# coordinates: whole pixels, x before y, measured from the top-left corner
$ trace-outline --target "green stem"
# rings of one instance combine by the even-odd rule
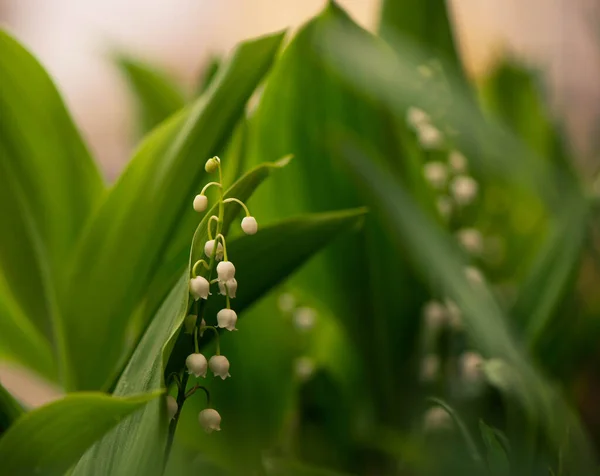
[[[219,332],[217,328],[213,326],[206,326],[202,329],[206,330],[210,330],[214,332],[216,339],[216,355],[220,355],[220,336]]]
[[[216,186],[221,187],[221,184],[218,182],[210,182],[204,186],[200,194],[203,195],[204,195],[207,189],[211,186]]]
[[[236,198],[229,198],[225,200],[224,199],[223,203],[229,203],[233,202],[237,203],[242,206],[245,211],[247,217],[251,216],[251,215],[248,208],[247,207],[242,201]]]
[[[224,235],[220,232],[215,238],[215,247],[218,247],[218,241],[220,238],[223,248],[223,253],[224,261],[228,261],[227,253],[226,242]]]

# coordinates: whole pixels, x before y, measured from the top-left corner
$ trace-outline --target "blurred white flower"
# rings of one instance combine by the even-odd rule
[[[313,328],[316,320],[316,312],[314,309],[307,307],[300,307],[294,311],[293,321],[296,328],[300,330],[305,331],[309,330]]]
[[[294,296],[290,293],[282,293],[278,298],[278,306],[280,311],[284,313],[290,312],[294,309],[295,305],[295,300]]]
[[[307,356],[303,356],[296,359],[294,364],[294,368],[296,376],[298,376],[300,380],[305,381],[309,379],[313,374],[315,369],[315,365],[313,360]]]
[[[452,428],[452,419],[446,410],[439,406],[435,406],[428,409],[424,416],[423,426],[425,431],[430,431],[447,430]]]
[[[457,204],[462,205],[467,205],[473,202],[473,200],[477,197],[478,189],[478,184],[472,177],[464,175],[459,175],[453,179],[450,185],[450,189],[453,197]]]
[[[448,219],[452,213],[453,207],[453,203],[450,197],[446,196],[447,195],[442,195],[437,198],[436,202],[436,206],[440,214],[444,219]]]
[[[483,251],[484,244],[482,235],[477,229],[471,228],[465,228],[457,231],[457,237],[459,242],[464,249],[468,252],[474,255],[480,255]]]
[[[206,357],[200,353],[194,353],[189,355],[186,359],[186,366],[188,370],[188,373],[193,375],[196,377],[206,377],[207,370],[207,366],[208,366]]]
[[[450,167],[454,173],[465,173],[467,170],[467,161],[464,155],[460,152],[454,149],[449,155],[448,160]]]
[[[459,362],[460,376],[463,382],[471,384],[481,382],[483,378],[483,359],[479,353],[469,351],[462,354],[459,358]]]
[[[229,373],[230,364],[228,360],[225,356],[221,355],[215,355],[210,358],[208,364],[210,369],[214,375],[220,377],[224,380],[231,375]]]
[[[205,244],[204,248],[204,252],[207,257],[211,258],[214,252],[215,240],[208,240]],[[224,251],[223,250],[223,246],[221,242],[219,240],[217,247],[216,255],[215,256],[217,260],[222,260]]]
[[[253,235],[257,233],[258,226],[257,222],[255,218],[250,216],[244,217],[241,223],[241,227],[245,234],[249,235]]]
[[[199,422],[201,426],[207,433],[211,433],[213,431],[220,431],[221,415],[215,410],[211,408],[203,410],[199,413]]]
[[[422,147],[427,150],[440,148],[443,143],[443,136],[441,132],[435,126],[428,124],[423,124],[417,129],[417,133],[419,141]]]
[[[193,203],[193,207],[195,211],[200,213],[206,210],[208,205],[208,200],[206,196],[201,194],[199,194],[195,196]]]
[[[445,305],[448,315],[448,320],[451,328],[455,330],[461,330],[463,327],[462,317],[462,313],[460,309],[457,304],[453,301],[449,299],[445,299]]]
[[[409,107],[407,111],[406,120],[409,125],[415,130],[426,124],[430,123],[430,119],[427,113],[420,109],[415,107]]]
[[[195,300],[201,299],[207,299],[210,292],[210,285],[207,279],[201,276],[197,276],[197,277],[190,279],[189,288],[191,294]]]
[[[218,264],[216,269],[217,271],[219,281],[224,282],[234,279],[235,273],[235,267],[231,261],[223,261]]]
[[[174,418],[177,413],[178,409],[178,405],[176,400],[173,396],[169,395],[168,395],[166,399],[168,420],[169,419],[170,420]]]
[[[479,269],[472,266],[468,266],[464,268],[465,275],[468,281],[474,286],[482,284],[484,281],[483,275]]]
[[[446,185],[448,177],[448,171],[447,167],[444,163],[437,161],[433,161],[425,164],[423,167],[424,176],[431,186],[436,189],[443,189]]]
[[[426,303],[423,309],[423,315],[425,322],[427,328],[432,331],[436,331],[445,325],[448,319],[448,313],[446,307],[441,303],[437,301],[433,300]]]
[[[219,311],[217,314],[218,328],[224,328],[230,331],[237,330],[235,326],[238,318],[236,313],[234,310],[225,308]]]
[[[421,362],[420,375],[421,381],[426,382],[431,382],[435,380],[438,376],[440,367],[440,359],[438,355],[434,354],[429,354],[424,356]]]

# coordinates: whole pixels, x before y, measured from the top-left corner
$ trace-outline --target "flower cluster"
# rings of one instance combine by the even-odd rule
[[[211,185],[219,189],[218,212],[207,219],[208,238],[203,247],[204,259],[200,259],[193,265],[189,282],[189,292],[192,299],[191,310],[184,322],[184,331],[193,336],[194,348],[184,361],[187,374],[175,375],[174,379],[183,398],[169,398],[167,403],[169,416],[174,419],[178,412],[177,401],[183,402],[199,389],[205,392],[207,399],[207,408],[201,411],[198,418],[200,424],[207,432],[220,431],[221,416],[210,404],[210,395],[208,389],[200,385],[196,385],[186,393],[186,385],[189,378],[205,378],[209,370],[216,376],[224,380],[230,376],[230,363],[226,356],[221,355],[219,329],[230,331],[237,331],[236,325],[238,316],[231,306],[231,300],[235,298],[238,287],[235,264],[228,259],[226,239],[223,234],[224,208],[227,203],[235,203],[243,208],[245,215],[241,222],[241,228],[247,235],[254,235],[258,230],[258,225],[256,220],[242,201],[236,198],[225,198],[223,193],[221,161],[217,156],[206,161],[205,169],[208,174],[218,172],[220,180],[207,183],[193,201],[193,209],[200,214],[208,209],[209,202],[206,192]],[[210,289],[214,285],[218,286],[218,294],[225,296],[225,306],[215,314],[216,325],[208,325],[205,316],[206,302],[212,294]],[[216,353],[208,358],[199,350],[199,341],[206,332],[213,332],[216,343]],[[211,280],[213,271],[216,271],[217,278]]]

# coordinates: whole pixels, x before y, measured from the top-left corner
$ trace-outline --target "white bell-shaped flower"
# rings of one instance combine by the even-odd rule
[[[215,355],[210,358],[208,365],[210,369],[214,375],[222,378],[223,380],[230,376],[229,372],[230,364],[228,360],[225,356],[219,355]]]
[[[423,315],[427,329],[433,332],[435,332],[446,324],[448,320],[448,313],[446,307],[441,303],[437,301],[433,300],[426,303],[423,309]]]
[[[196,212],[202,212],[206,210],[208,205],[208,199],[205,195],[199,194],[195,196],[193,203],[193,207]]]
[[[205,244],[204,248],[204,252],[207,257],[211,258],[214,252],[215,240],[208,240]],[[215,256],[217,260],[222,260],[224,251],[222,243],[219,240],[217,247],[216,255]]]
[[[451,328],[459,332],[463,327],[462,313],[460,309],[456,303],[450,299],[446,299],[445,304],[448,315],[448,321]]]
[[[211,433],[214,431],[220,431],[221,416],[215,409],[210,408],[202,410],[199,414],[199,422],[201,426],[207,433]]]
[[[169,419],[170,420],[174,418],[177,413],[178,409],[178,405],[176,400],[173,396],[169,395],[168,395],[166,399],[168,420]]]
[[[446,185],[448,178],[448,171],[447,167],[444,163],[437,161],[427,162],[423,167],[423,172],[426,179],[433,188],[438,189],[443,189]]]
[[[296,302],[294,297],[291,293],[287,292],[282,294],[278,297],[278,307],[280,311],[285,313],[290,312],[294,309]]]
[[[436,407],[429,408],[425,414],[423,424],[425,432],[433,431],[448,430],[452,428],[452,421],[451,417],[446,410],[438,406],[434,406]]]
[[[421,362],[420,375],[421,381],[426,382],[431,382],[435,380],[438,376],[440,367],[440,358],[435,354],[430,354],[425,356]]]
[[[476,286],[480,285],[484,282],[484,278],[482,272],[478,269],[472,266],[468,266],[464,268],[465,275],[467,279],[471,285]]]
[[[223,261],[218,264],[216,269],[217,271],[219,281],[225,282],[230,280],[234,278],[235,274],[235,267],[231,261]]]
[[[420,109],[415,107],[409,107],[407,111],[406,118],[407,123],[414,129],[417,129],[430,122],[430,119],[427,113]]]
[[[466,383],[473,384],[480,383],[483,379],[484,375],[483,370],[483,365],[484,361],[481,355],[475,352],[468,351],[460,355],[459,360],[460,378]]]
[[[196,377],[206,377],[208,365],[206,357],[200,353],[194,353],[189,355],[186,359],[186,365],[189,374],[192,374]]]
[[[232,279],[225,282],[219,281],[219,294],[224,295],[228,294],[230,298],[235,298],[236,296],[237,286],[237,282],[235,278]]]
[[[294,366],[294,370],[296,375],[301,381],[305,381],[309,379],[314,373],[315,369],[315,364],[313,360],[309,357],[305,356],[301,356],[295,360]]]
[[[195,300],[201,299],[207,299],[210,292],[210,284],[207,279],[201,276],[197,276],[197,277],[190,279],[189,288],[192,295]]]
[[[217,156],[212,158],[208,159],[206,163],[205,164],[205,171],[208,173],[212,173],[217,170],[218,166],[219,166],[220,160]]]
[[[430,124],[424,124],[417,129],[418,138],[421,145],[424,149],[437,149],[441,147],[443,143],[443,135],[437,128]]]
[[[250,216],[244,217],[241,223],[241,227],[245,234],[249,235],[253,235],[257,232],[258,226],[257,222],[255,218]]]
[[[477,197],[478,189],[478,184],[471,176],[461,175],[453,179],[450,186],[451,191],[455,201],[460,205],[467,205],[473,202],[473,200]]]
[[[469,253],[475,255],[479,255],[483,252],[484,246],[483,238],[481,234],[477,229],[471,228],[465,228],[457,231],[457,237],[459,242],[464,249]]]
[[[217,314],[217,320],[219,328],[224,328],[230,331],[237,330],[235,326],[238,318],[236,313],[233,309],[221,309]]]
[[[296,328],[302,331],[307,331],[313,328],[316,320],[317,314],[315,310],[309,307],[300,307],[294,311],[293,320],[294,324]]]

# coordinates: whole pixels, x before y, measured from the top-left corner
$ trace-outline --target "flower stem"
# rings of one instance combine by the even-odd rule
[[[236,198],[229,198],[225,200],[224,199],[223,203],[227,203],[234,202],[242,206],[245,212],[247,217],[251,216],[251,215],[248,208],[247,207],[242,201]]]

